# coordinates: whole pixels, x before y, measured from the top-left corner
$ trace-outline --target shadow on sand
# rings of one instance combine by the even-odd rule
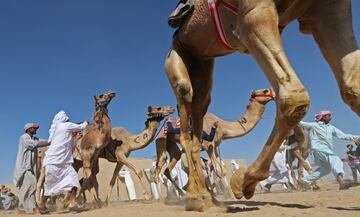
[[[252,211],[259,210],[259,207],[257,206],[263,206],[267,205],[276,206],[282,207],[289,208],[306,209],[313,208],[313,206],[304,205],[300,204],[278,203],[279,202],[258,201],[225,201],[227,202],[222,202],[222,205],[227,207],[227,212],[231,213],[248,211]],[[244,208],[236,207],[230,207],[230,205],[235,205],[233,204],[241,205],[250,206],[250,208],[242,207]]]
[[[360,207],[347,207],[349,208],[341,207],[328,207],[328,209],[333,209],[343,211],[360,211]]]

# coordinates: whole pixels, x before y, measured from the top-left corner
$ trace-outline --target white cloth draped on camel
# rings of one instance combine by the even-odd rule
[[[27,211],[32,211],[35,207],[36,176],[35,176],[37,156],[37,145],[39,141],[37,137],[32,137],[26,133],[20,137],[18,150],[13,180],[19,192],[19,209]]]
[[[43,163],[45,170],[44,196],[54,196],[62,193],[67,192],[73,187],[79,188],[79,183],[77,174],[72,166],[73,161],[73,157],[72,152],[74,142],[72,132],[77,131],[83,130],[87,126],[87,122],[83,122],[82,124],[77,124],[69,122],[65,122],[69,119],[65,112],[61,111],[55,117],[53,123],[57,122],[54,128],[52,136],[48,139],[51,140],[51,144],[44,158]]]

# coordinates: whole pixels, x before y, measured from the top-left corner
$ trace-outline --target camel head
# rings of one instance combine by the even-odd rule
[[[161,120],[167,116],[171,115],[175,111],[174,107],[170,106],[149,106],[148,109],[148,113],[147,111],[146,117],[148,121],[153,119],[157,119]]]
[[[272,100],[274,100],[276,96],[274,90],[271,88],[266,88],[268,89],[263,89],[253,90],[251,94],[251,98],[254,99],[260,103],[265,105],[267,103]]]
[[[109,91],[105,93],[104,93],[94,96],[95,102],[95,106],[96,110],[100,109],[101,108],[107,108],[108,104],[111,102],[112,98],[114,98],[116,94],[114,91]]]
[[[116,94],[114,91],[109,91],[105,93],[104,93],[94,96],[95,101],[95,105],[96,111],[94,115],[94,121],[96,124],[100,124],[102,122],[102,118],[105,113],[107,116],[107,107],[110,102],[111,102],[112,98],[114,98]]]
[[[97,160],[100,150],[107,144],[111,137],[111,126],[109,117],[107,107],[116,94],[114,91],[109,91],[104,93],[94,96],[95,102],[95,107],[96,111],[93,117],[94,124],[90,127],[85,130],[83,135],[80,141],[80,155],[83,162],[84,173],[86,178],[89,178],[91,174],[91,169],[94,165],[93,164]]]

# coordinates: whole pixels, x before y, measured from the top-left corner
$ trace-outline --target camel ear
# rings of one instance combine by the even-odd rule
[[[97,97],[98,96],[94,95],[94,98],[97,103]]]
[[[151,112],[152,108],[151,106],[148,106],[148,112]]]

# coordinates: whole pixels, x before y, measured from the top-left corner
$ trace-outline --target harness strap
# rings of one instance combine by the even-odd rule
[[[273,95],[273,91],[271,87],[269,90],[269,93],[267,94],[252,94],[251,98],[252,96],[252,98],[259,97],[269,97],[274,98]]]
[[[221,44],[226,48],[230,50],[236,50],[229,42],[226,37],[218,9],[221,3],[226,9],[237,15],[239,11],[238,7],[224,0],[208,0],[208,4],[215,32]],[[278,24],[278,27],[281,34],[282,32],[286,26],[286,24]]]
[[[218,10],[218,8],[219,4],[223,1],[220,0],[216,2],[216,0],[208,0],[208,3],[212,19],[214,27],[215,32],[219,39],[221,44],[226,48],[230,50],[235,50],[230,44],[227,39],[224,32],[222,25],[222,24]]]

